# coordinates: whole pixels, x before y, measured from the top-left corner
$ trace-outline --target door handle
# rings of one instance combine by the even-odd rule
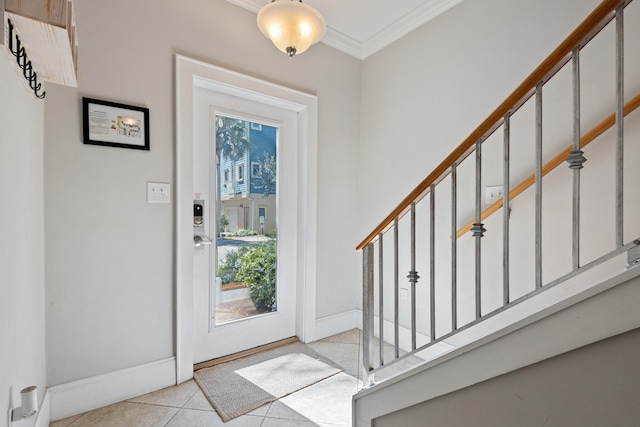
[[[212,240],[204,236],[194,236],[193,240],[194,246],[195,247],[200,247],[206,245],[210,245],[213,243]]]

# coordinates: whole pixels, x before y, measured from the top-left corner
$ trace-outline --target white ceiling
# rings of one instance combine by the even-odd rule
[[[315,8],[324,16],[327,23],[327,32],[322,42],[357,58],[363,59],[379,50],[430,20],[443,13],[464,0],[305,0],[304,2]],[[270,0],[227,0],[230,2],[256,13]]]

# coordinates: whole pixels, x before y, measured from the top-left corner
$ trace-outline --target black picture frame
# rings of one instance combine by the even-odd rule
[[[83,97],[83,143],[86,144],[143,150],[150,151],[149,124],[149,108],[140,107]]]

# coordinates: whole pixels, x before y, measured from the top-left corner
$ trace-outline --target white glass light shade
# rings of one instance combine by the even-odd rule
[[[304,52],[313,44],[317,42],[325,35],[326,25],[324,18],[316,9],[297,0],[277,0],[263,7],[258,14],[257,19],[258,27],[265,36],[270,39],[277,48],[290,56]]]

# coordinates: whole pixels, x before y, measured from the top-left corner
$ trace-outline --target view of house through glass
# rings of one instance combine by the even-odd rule
[[[277,158],[276,154],[277,128],[265,125],[217,115],[215,119],[216,136],[215,219],[217,226],[216,250],[217,264],[215,271],[216,294],[215,299],[215,325],[277,310],[276,285],[277,232],[276,223]]]

